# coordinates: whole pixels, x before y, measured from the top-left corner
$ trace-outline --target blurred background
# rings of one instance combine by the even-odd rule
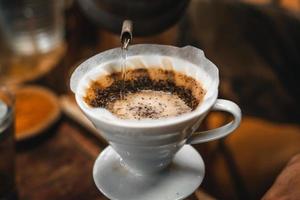
[[[7,134],[15,137],[15,145],[7,141],[7,137],[0,137],[0,154],[1,158],[0,173],[0,200],[2,195],[17,191],[19,199],[106,199],[95,187],[92,178],[92,165],[99,152],[107,146],[106,142],[96,134],[90,123],[82,116],[75,103],[69,88],[70,73],[83,61],[93,55],[111,48],[120,47],[119,36],[123,19],[131,19],[134,25],[133,43],[154,43],[180,46],[193,45],[203,50],[208,58],[217,65],[220,71],[220,97],[235,101],[242,108],[243,120],[239,129],[225,139],[195,146],[204,159],[206,166],[206,173],[203,184],[189,199],[260,199],[266,192],[289,160],[300,151],[300,105],[300,82],[300,1],[292,0],[168,0],[0,0],[0,85],[9,88],[5,93],[13,93],[14,105],[8,104],[1,93],[0,109],[4,101],[14,112],[15,130],[10,130]],[[201,128],[205,129],[219,126],[232,118],[222,113],[211,113]],[[15,146],[16,151],[7,153],[4,149]],[[11,195],[5,199],[13,199],[17,195]],[[0,135],[2,130],[0,113]],[[14,164],[16,170],[11,170]]]

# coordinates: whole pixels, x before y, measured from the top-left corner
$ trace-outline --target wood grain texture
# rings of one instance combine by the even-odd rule
[[[16,161],[17,179],[19,194],[21,199],[40,200],[45,200],[62,199],[66,200],[77,199],[97,199],[102,200],[107,199],[95,188],[92,177],[92,169],[95,157],[102,147],[95,148],[91,150],[84,147],[85,139],[78,139],[81,133],[66,123],[63,123],[51,136],[29,148],[18,152]]]

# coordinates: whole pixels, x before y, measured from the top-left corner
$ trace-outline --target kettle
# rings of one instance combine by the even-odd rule
[[[87,17],[97,25],[110,31],[114,33],[119,33],[122,23],[125,19],[129,19],[133,21],[135,30],[134,29],[135,36],[147,36],[157,34],[165,30],[175,24],[183,15],[186,8],[190,0],[77,0],[79,6]]]

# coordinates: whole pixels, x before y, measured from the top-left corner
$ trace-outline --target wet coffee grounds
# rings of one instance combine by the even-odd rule
[[[107,76],[107,79],[113,79],[112,83],[107,87],[102,87],[99,81],[92,81],[87,93],[86,97],[84,99],[86,103],[93,107],[101,107],[106,108],[109,104],[126,97],[127,94],[131,93],[135,93],[142,90],[148,90],[168,92],[172,94],[175,94],[181,99],[193,110],[197,107],[199,103],[199,99],[194,97],[191,90],[183,86],[179,86],[175,84],[174,77],[174,71],[170,70],[159,70],[165,75],[167,75],[167,78],[163,80],[152,80],[148,74],[147,70],[143,69],[137,69],[133,72],[141,75],[134,77],[129,80],[120,80],[121,72],[116,72],[111,74]]]

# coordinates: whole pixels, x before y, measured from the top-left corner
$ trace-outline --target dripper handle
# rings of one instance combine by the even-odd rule
[[[192,144],[202,143],[222,138],[228,135],[234,131],[239,125],[241,121],[241,111],[238,105],[231,101],[222,99],[217,99],[216,103],[212,106],[212,111],[222,111],[227,112],[233,115],[234,119],[230,122],[218,128],[217,128],[210,130],[199,132],[194,133],[189,139],[188,137],[187,143]]]

